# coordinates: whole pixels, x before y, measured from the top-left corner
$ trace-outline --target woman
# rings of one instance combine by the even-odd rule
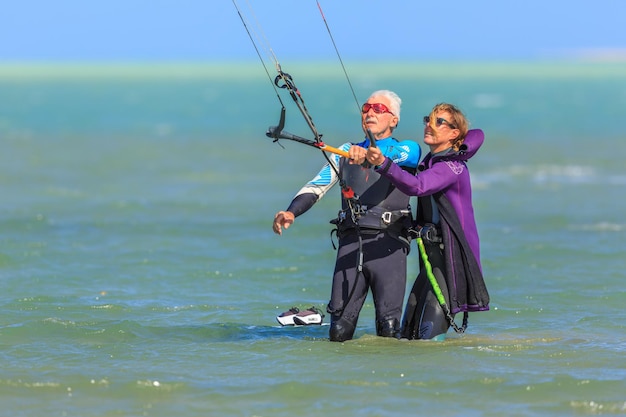
[[[429,116],[424,117],[424,143],[430,147],[430,151],[419,164],[417,174],[413,175],[403,170],[375,148],[369,147],[365,159],[376,167],[376,171],[406,194],[418,197],[416,236],[422,238],[426,254],[420,258],[420,272],[414,284],[405,309],[402,327],[402,336],[409,339],[431,339],[440,335],[443,339],[451,324],[459,331],[464,331],[468,311],[488,311],[489,297],[483,278],[480,260],[479,239],[472,204],[470,175],[466,163],[477,151],[484,141],[484,134],[480,129],[468,130],[468,122],[462,112],[452,104],[443,103],[435,105]],[[440,305],[429,279],[425,261],[430,263],[434,277],[445,299],[446,309]],[[465,312],[464,326],[459,329],[452,317],[459,312]]]

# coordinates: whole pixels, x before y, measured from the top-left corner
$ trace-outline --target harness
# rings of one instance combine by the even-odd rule
[[[333,237],[341,238],[350,234],[365,235],[374,235],[381,232],[385,232],[409,246],[411,239],[411,228],[405,225],[412,223],[412,214],[410,210],[404,210],[384,211],[379,207],[374,207],[369,210],[364,206],[359,205],[357,213],[349,209],[339,211],[337,218],[329,220],[336,227],[330,231],[331,241],[335,250],[336,246]],[[359,270],[362,266],[363,265],[359,265]]]

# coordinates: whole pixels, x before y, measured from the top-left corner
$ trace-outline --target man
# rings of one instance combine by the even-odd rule
[[[406,285],[406,259],[410,246],[408,230],[412,222],[409,198],[371,168],[362,166],[368,147],[372,146],[368,135],[365,140],[357,144],[346,143],[339,148],[349,153],[348,159],[334,155],[317,176],[306,184],[296,195],[287,209],[276,213],[273,224],[273,231],[281,236],[283,228],[288,229],[296,218],[306,212],[338,181],[342,189],[342,207],[337,219],[331,222],[337,225],[338,247],[330,300],[326,310],[331,316],[330,341],[345,341],[353,338],[359,315],[370,288],[375,306],[377,335],[384,337],[399,337],[401,317]],[[400,119],[401,100],[393,91],[380,90],[373,93],[362,107],[362,127],[364,132],[370,132],[378,149],[402,168],[414,173],[420,158],[420,146],[414,141],[398,141],[391,136]]]

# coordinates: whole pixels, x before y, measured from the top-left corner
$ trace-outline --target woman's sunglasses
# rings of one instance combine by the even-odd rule
[[[445,119],[439,117],[435,119],[435,124],[438,128],[439,127],[443,124],[449,125],[448,126],[452,129],[456,129],[456,127]],[[430,116],[424,116],[423,121],[424,125],[428,125],[430,122]]]

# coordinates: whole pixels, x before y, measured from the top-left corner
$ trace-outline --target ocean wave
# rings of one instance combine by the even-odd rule
[[[626,230],[626,224],[613,223],[609,222],[598,222],[600,223],[588,224],[574,224],[569,226],[569,229],[576,231],[593,232],[622,232]]]
[[[528,181],[537,184],[548,184],[552,183],[577,185],[582,184],[626,185],[626,175],[602,172],[597,168],[592,166],[578,165],[513,165],[505,167],[498,167],[490,171],[481,172],[473,171],[472,176],[473,185],[480,188],[491,184],[515,182],[520,181]]]

